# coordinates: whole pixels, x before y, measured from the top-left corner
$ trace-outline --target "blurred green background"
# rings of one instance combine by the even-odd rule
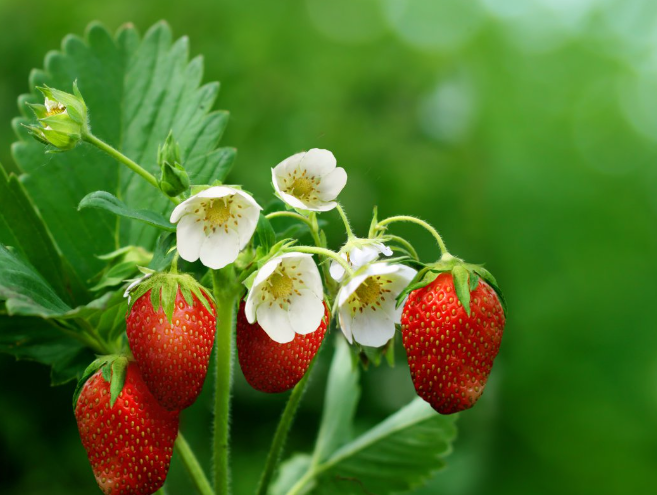
[[[374,203],[383,215],[403,213],[421,216],[438,227],[453,253],[474,262],[486,262],[506,293],[510,309],[504,341],[485,395],[473,410],[461,414],[459,437],[447,467],[419,494],[605,494],[653,493],[657,484],[657,324],[654,316],[657,238],[657,3],[651,0],[469,0],[127,1],[97,2],[0,0],[0,162],[11,168],[12,118],[17,115],[16,98],[28,90],[28,75],[68,32],[82,34],[88,22],[98,19],[112,30],[129,20],[143,32],[158,19],[167,19],[176,36],[190,35],[193,54],[205,54],[207,80],[222,81],[219,105],[233,114],[223,143],[240,149],[232,181],[243,184],[264,202],[271,197],[269,168],[298,150],[319,147],[331,149],[350,177],[342,198],[357,230],[364,236]],[[47,368],[0,355],[0,494],[99,494],[78,437],[70,403],[73,385],[50,389]],[[285,398],[255,393],[236,370],[234,428],[235,494],[252,493]],[[402,349],[395,369],[384,367],[365,373],[358,422],[365,427],[392,413],[414,395]],[[287,453],[311,448],[320,413],[325,375],[333,345],[326,345],[289,442]],[[209,462],[210,387],[183,416],[182,427],[206,466]],[[428,262],[438,255],[428,235],[412,227],[400,227]],[[190,490],[181,465],[175,457],[168,492],[173,495]],[[334,248],[342,242],[336,214],[330,213],[329,239]]]

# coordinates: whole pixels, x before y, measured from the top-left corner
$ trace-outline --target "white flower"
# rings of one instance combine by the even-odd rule
[[[359,247],[357,246],[352,247],[345,252],[341,252],[340,256],[347,261],[352,268],[356,270],[365,265],[376,260],[380,254],[390,257],[393,253],[390,248],[379,242],[372,243],[363,245]],[[338,262],[332,261],[330,268],[330,273],[332,278],[339,282],[344,278],[345,270]]]
[[[272,171],[272,179],[275,190],[283,201],[294,208],[313,211],[327,211],[333,209],[337,205],[334,201],[346,184],[347,175],[344,169],[336,166],[336,159],[330,151],[321,149],[312,149],[307,152],[298,153],[286,159],[277,165]]]
[[[248,243],[256,228],[261,208],[250,195],[240,190],[225,186],[215,186],[207,189],[191,197],[177,206],[171,214],[170,221],[177,224],[177,247],[180,257],[191,262],[200,259],[205,266],[214,269],[219,269],[235,261],[239,253]]]
[[[404,265],[390,265],[386,263],[375,263],[366,267],[361,273],[357,273],[349,282],[340,289],[337,296],[337,301],[339,309],[339,320],[342,331],[350,343],[354,340],[364,346],[380,347],[393,337],[395,330],[395,324],[400,322],[402,307],[396,309],[396,298],[411,281],[417,271]]]
[[[283,254],[270,260],[261,267],[248,294],[245,309],[247,320],[251,323],[258,322],[271,339],[279,343],[286,343],[292,341],[296,334],[307,334],[317,330],[325,313],[321,277],[311,254],[293,252]]]
[[[47,97],[45,97],[44,105],[46,109],[47,115],[53,115],[66,112],[66,107],[62,103],[55,101]]]

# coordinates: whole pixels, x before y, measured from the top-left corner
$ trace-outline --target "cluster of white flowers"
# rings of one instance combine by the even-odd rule
[[[337,295],[337,310],[341,329],[348,341],[375,347],[385,345],[393,335],[402,315],[396,308],[396,298],[414,277],[416,271],[403,265],[377,261],[380,255],[391,256],[392,250],[379,241],[361,239],[347,244],[340,255],[354,272],[349,275],[341,264],[333,261],[330,270],[331,277],[342,284]],[[249,323],[258,323],[272,340],[282,344],[292,341],[297,333],[303,335],[315,331],[320,325],[325,312],[324,294],[320,272],[310,253],[286,252],[269,260],[260,268],[253,281],[246,300],[245,312]],[[176,206],[169,221],[177,224],[177,249],[181,258],[192,262],[200,259],[203,264],[213,269],[219,269],[233,263],[248,244],[256,229],[261,208],[250,195],[235,187],[215,186],[198,193]],[[287,158],[272,169],[272,180],[277,196],[289,206],[304,214],[329,211],[337,206],[336,199],[346,184],[347,175],[343,168],[336,167],[336,159],[329,150],[312,149]]]

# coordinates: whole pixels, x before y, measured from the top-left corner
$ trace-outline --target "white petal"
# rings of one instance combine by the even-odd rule
[[[348,309],[343,309],[341,308],[338,315],[339,319],[340,328],[350,344],[354,343],[353,342],[352,331],[351,332],[352,319],[351,315]]]
[[[353,277],[347,284],[342,286],[338,293],[337,298],[338,304],[341,308],[349,298],[368,277],[369,276],[366,272]]]
[[[288,312],[288,317],[291,325],[295,332],[304,335],[316,331],[320,325],[323,316],[325,311],[323,301],[312,292],[313,291],[302,291],[300,296],[295,294],[291,299]]]
[[[260,297],[260,291],[259,287],[252,286],[251,290],[249,290],[247,298],[245,305],[245,315],[249,323],[251,324],[255,323],[256,319],[256,309],[255,304]]]
[[[345,270],[340,263],[336,262],[337,261],[332,261],[330,267],[329,272],[332,278],[338,282],[342,280],[345,274]],[[340,256],[347,262],[347,257],[345,253],[341,253]]]
[[[299,165],[303,169],[308,170],[309,175],[322,177],[328,174],[336,168],[336,160],[334,156],[330,151],[322,149],[313,148],[304,155]]]
[[[299,265],[298,268],[304,281],[305,287],[314,293],[318,298],[323,299],[323,287],[320,274],[316,264],[312,258],[303,258],[298,261]]]
[[[229,229],[227,233],[222,230],[219,230],[206,238],[202,245],[200,252],[200,258],[202,263],[206,266],[213,269],[219,269],[235,261],[239,253],[239,237],[235,231]]]
[[[193,196],[176,206],[171,214],[170,219],[170,223],[177,223],[180,219],[183,216],[194,211],[199,201],[197,197]]]
[[[283,201],[294,208],[305,210],[310,210],[309,205],[306,203],[291,195],[284,192],[279,191],[280,196]]]
[[[259,324],[272,340],[281,344],[291,342],[296,335],[289,321],[286,311],[281,308],[276,304],[271,305],[267,304],[261,304],[257,310],[257,320]]]
[[[293,155],[287,158],[278,164],[273,170],[276,175],[283,176],[287,175],[288,172],[291,172],[299,166],[299,164],[303,159],[307,152],[301,152]],[[276,181],[274,178],[274,184]]]
[[[351,327],[354,339],[363,346],[378,347],[382,346],[386,343],[394,336],[395,328],[393,321],[383,311],[373,311],[369,308],[362,312],[364,313],[357,312],[354,316]]]
[[[274,272],[283,259],[284,257],[280,256],[272,259],[266,262],[259,270],[255,278],[253,283],[252,288],[253,289],[259,286],[269,278]]]
[[[346,171],[342,168],[339,167],[328,174],[321,178],[318,188],[319,198],[324,201],[331,201],[335,199],[346,185],[347,179]]]
[[[379,254],[378,250],[372,246],[365,246],[361,248],[355,248],[350,251],[349,255],[350,261],[352,265],[355,269],[359,268],[377,259]]]
[[[195,197],[202,198],[207,198],[214,199],[234,195],[238,193],[238,190],[227,186],[213,186],[198,193]]]
[[[337,203],[332,201],[330,202],[317,201],[310,203],[306,203],[305,209],[311,211],[325,212],[334,209],[337,205]]]
[[[241,190],[236,189],[235,191],[235,195],[238,196],[246,201],[249,205],[254,207],[259,210],[262,210],[262,208],[255,200],[251,195]]]
[[[198,260],[201,249],[206,237],[204,232],[202,223],[196,221],[197,217],[191,213],[182,217],[177,226],[176,232],[177,236],[177,249],[181,258],[192,263]]]
[[[382,254],[386,256],[392,256],[393,252],[391,248],[387,246],[382,243],[377,243],[372,246],[376,249]]]

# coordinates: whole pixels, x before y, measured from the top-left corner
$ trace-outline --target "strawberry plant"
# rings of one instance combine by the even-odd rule
[[[228,120],[227,112],[211,111],[219,89],[216,83],[202,85],[203,59],[188,60],[188,38],[174,41],[167,25],[159,22],[142,37],[129,25],[113,35],[97,23],[90,26],[84,38],[66,37],[61,51],[48,54],[44,69],[32,71],[31,92],[18,98],[23,115],[13,122],[19,139],[13,150],[19,176],[0,168],[0,349],[21,359],[32,359],[50,367],[52,385],[77,381],[72,408],[99,488],[106,494],[151,494],[165,487],[172,452],[177,452],[201,495],[231,493],[230,426],[233,346],[237,347],[238,363],[249,384],[262,393],[290,393],[257,487],[258,494],[402,493],[420,485],[443,466],[456,434],[454,413],[471,408],[482,393],[500,345],[505,322],[505,303],[496,281],[486,269],[451,256],[436,229],[411,215],[379,219],[375,208],[367,237],[357,237],[338,198],[347,183],[347,173],[329,150],[310,148],[261,170],[250,164],[254,173],[271,174],[274,198],[260,200],[228,179],[237,151],[218,145]],[[402,337],[418,398],[370,430],[355,436],[352,430],[358,400],[360,369],[390,359],[395,339]],[[318,354],[328,345],[334,348],[321,421],[313,451],[278,462]],[[207,474],[177,426],[204,386],[213,388],[212,472]],[[422,262],[411,242],[389,231],[399,221],[424,227],[437,241],[437,261]],[[330,249],[322,226],[326,218],[343,224],[347,239],[338,251]],[[283,230],[281,219],[295,224]]]

